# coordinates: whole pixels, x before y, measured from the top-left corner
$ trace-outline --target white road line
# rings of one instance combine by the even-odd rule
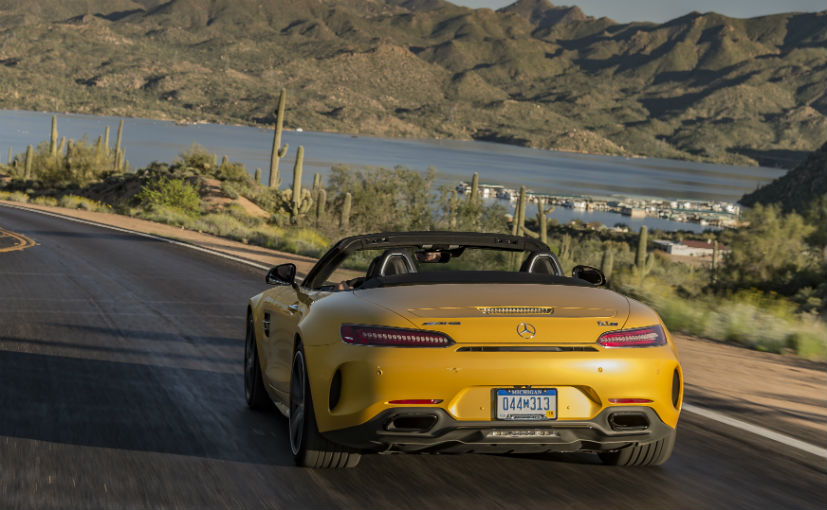
[[[724,414],[691,404],[684,402],[682,406],[682,410],[748,432],[815,455],[825,458],[827,458],[827,449],[816,446],[782,434],[767,428],[755,425],[736,419],[730,417]]]
[[[780,443],[827,459],[827,449],[807,443],[760,426],[755,425],[730,417],[725,414],[684,402],[682,406],[682,410]],[[180,246],[213,255],[261,269],[268,270],[269,266],[262,265],[245,259],[225,254],[221,252],[159,236],[104,224],[61,215],[54,213],[12,205],[2,204],[8,207],[39,213],[76,222],[136,235]]]
[[[226,254],[222,252],[179,241],[172,239],[124,228],[62,215],[50,212],[13,205],[3,204],[4,206],[21,210],[39,213],[45,215],[94,226],[131,234],[188,248],[197,251],[209,254],[251,266],[260,269],[267,270],[271,267],[238,257]]]

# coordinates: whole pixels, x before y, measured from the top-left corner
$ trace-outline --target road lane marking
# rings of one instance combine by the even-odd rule
[[[168,238],[124,228],[81,219],[40,210],[27,208],[8,204],[1,204],[7,207],[40,214],[74,222],[112,230],[164,242],[171,244],[188,248],[197,251],[217,256],[264,270],[269,270],[271,266],[260,264],[243,258],[230,255],[221,252]]]
[[[16,241],[15,245],[0,248],[0,253],[19,251],[38,245],[39,244],[27,236],[7,230],[1,227],[0,228],[0,238],[9,237]]]
[[[803,441],[790,437],[767,428],[751,424],[728,416],[722,413],[687,403],[682,404],[682,411],[686,411],[723,424],[772,440],[793,448],[819,456],[823,458],[827,458],[827,449],[819,447]]]
[[[823,458],[827,458],[827,449],[807,443],[763,427],[732,418],[722,413],[684,402],[682,406],[682,410],[780,443]],[[81,219],[75,218],[54,213],[7,204],[3,204],[4,206],[32,212],[102,228],[114,230],[180,246],[204,253],[213,255],[260,269],[267,270],[268,266],[210,249],[155,235]]]

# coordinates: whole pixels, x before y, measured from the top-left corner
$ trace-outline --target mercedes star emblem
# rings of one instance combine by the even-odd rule
[[[519,336],[525,339],[529,339],[533,338],[536,334],[536,328],[532,325],[528,323],[520,323],[517,327],[517,332]]]

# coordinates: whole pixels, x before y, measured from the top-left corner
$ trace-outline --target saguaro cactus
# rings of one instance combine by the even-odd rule
[[[303,168],[303,163],[304,151],[303,146],[299,146],[297,150],[297,154],[293,170],[292,195],[293,208],[292,209],[292,215],[297,215],[302,192],[301,183]]]
[[[352,196],[350,192],[347,192],[345,195],[343,204],[341,212],[340,223],[340,227],[345,228],[349,226],[352,202]]]
[[[316,201],[316,217],[317,221],[321,220],[324,217],[327,198],[327,194],[325,188],[320,188],[318,191]]]
[[[480,199],[479,186],[479,176],[478,172],[474,172],[472,179],[471,192],[469,198],[472,202],[476,202]]]
[[[648,231],[647,226],[643,225],[640,230],[638,244],[635,261],[635,265],[639,270],[643,269],[646,263],[647,247],[648,235]]]
[[[13,163],[13,147],[11,146],[9,146],[7,162],[7,163],[10,167]]]
[[[122,146],[121,147],[124,123],[123,119],[121,119],[119,125],[116,141],[115,156],[115,161],[114,165],[116,170],[122,170],[124,157]]]
[[[110,151],[110,128],[108,125],[105,127],[104,136],[104,144],[105,154],[108,158],[109,157]]]
[[[525,234],[525,219],[526,197],[526,190],[525,186],[521,186],[518,200],[516,205],[512,222],[512,235]]]
[[[279,175],[278,167],[279,159],[285,156],[288,149],[288,144],[281,145],[281,140],[286,100],[286,90],[282,88],[280,94],[278,105],[276,112],[276,125],[274,135],[270,166],[269,187],[279,187]]]
[[[57,119],[56,115],[53,115],[51,125],[50,148],[50,154],[52,157],[56,157],[58,153],[58,136]]]
[[[261,178],[261,168],[256,168],[255,171],[254,175],[254,179],[257,184],[260,184]]]
[[[642,286],[644,278],[651,272],[655,264],[655,253],[649,253],[647,257],[647,246],[648,230],[646,226],[641,226],[641,228],[635,262],[635,270],[638,276],[638,284]]]
[[[719,251],[718,241],[713,239],[713,252],[712,257],[711,278],[711,282],[713,285],[717,283],[718,275]]]
[[[318,173],[314,173],[314,175],[312,191],[314,195],[317,194],[321,187],[321,177],[319,173],[317,172]]]
[[[59,154],[63,154],[66,146],[66,138],[67,137],[63,136],[60,138],[60,142],[58,148],[58,152]]]
[[[100,164],[103,159],[104,155],[103,140],[101,136],[99,135],[96,140],[95,147],[95,156],[96,164]]]
[[[538,209],[537,216],[539,231],[539,237],[542,243],[548,245],[548,227],[547,214],[553,212],[555,206],[549,205],[546,208],[546,198],[541,196],[538,200]]]
[[[566,259],[566,260],[570,259],[571,255],[571,244],[572,238],[566,233],[562,238],[561,242],[561,246],[558,254],[561,259]]]
[[[614,258],[613,252],[610,246],[606,246],[603,252],[601,263],[601,268],[600,268],[604,275],[606,280],[608,281],[611,275],[613,270]]]
[[[24,179],[28,180],[32,179],[32,169],[34,154],[32,145],[28,145],[26,152],[25,163],[25,167]]]
[[[298,223],[298,219],[310,211],[313,204],[313,199],[308,189],[302,189],[301,184],[304,147],[299,146],[294,169],[293,185],[291,189],[279,191],[275,194],[279,202],[277,208],[289,214],[292,225]]]
[[[451,193],[448,206],[449,206],[449,228],[454,229],[457,227],[458,203],[458,194],[455,188]]]

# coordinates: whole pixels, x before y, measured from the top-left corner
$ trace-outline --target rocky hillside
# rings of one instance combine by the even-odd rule
[[[98,113],[189,120],[271,124],[279,87],[289,90],[286,127],[405,137],[444,137],[498,141],[540,148],[612,154],[654,156],[791,167],[824,142],[827,131],[827,13],[790,13],[743,20],[695,12],[663,24],[643,23],[618,24],[609,19],[586,17],[579,8],[554,6],[546,0],[522,0],[497,11],[460,7],[441,0],[123,0],[0,0],[0,108]]]
[[[827,142],[821,148],[811,154],[798,166],[783,176],[749,194],[745,195],[740,201],[743,205],[751,206],[757,203],[765,204],[780,203],[786,212],[795,211],[802,213],[806,212],[814,200],[827,194]]]

